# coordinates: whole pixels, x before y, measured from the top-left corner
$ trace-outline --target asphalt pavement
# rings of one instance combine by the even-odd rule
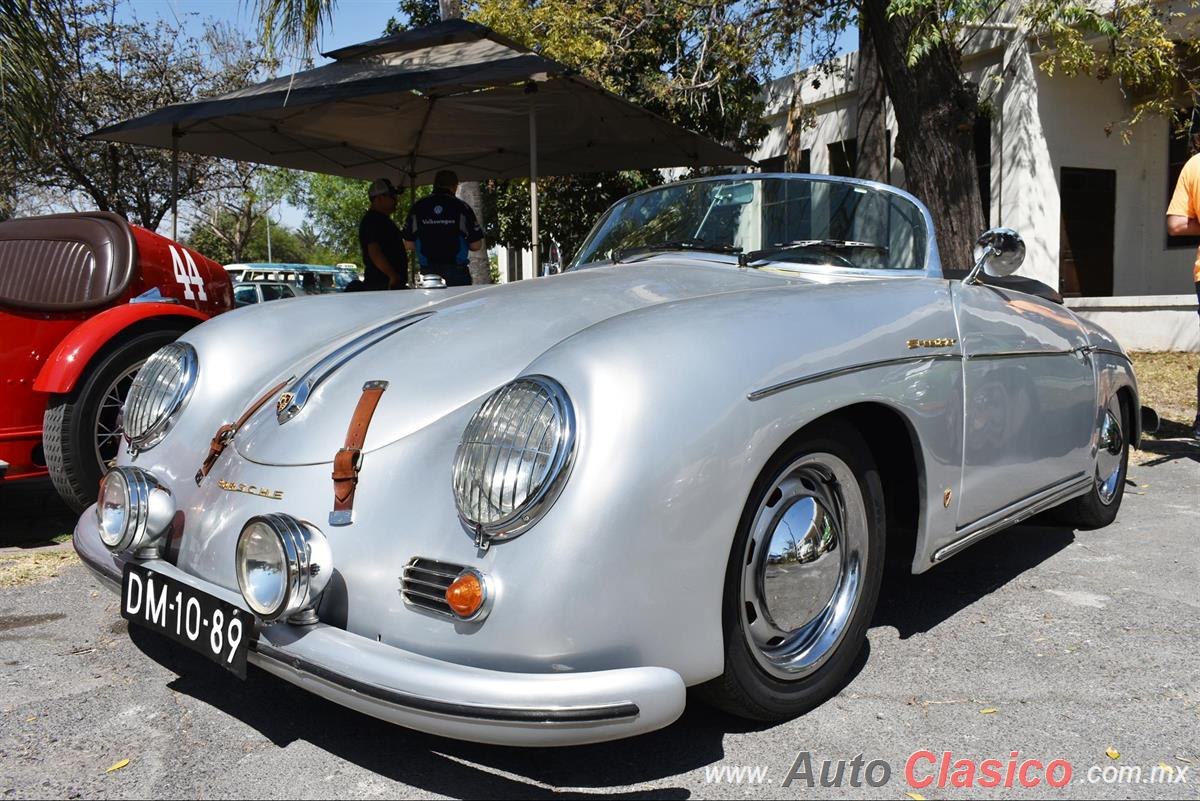
[[[812,713],[778,726],[753,725],[713,711],[693,699],[681,721],[662,731],[626,741],[566,749],[520,750],[455,742],[400,729],[326,702],[252,668],[245,683],[144,630],[128,631],[114,597],[77,564],[52,579],[0,591],[0,793],[4,797],[173,797],[236,798],[449,797],[531,798],[586,795],[662,798],[874,797],[1200,798],[1200,449],[1182,445],[1132,469],[1124,509],[1113,527],[1089,532],[1026,524],[1000,533],[924,575],[889,577],[863,657],[841,693]],[[1010,761],[1069,762],[1072,780],[1064,787],[1016,787],[938,788],[936,762],[947,751],[953,760],[998,760],[1002,779]],[[848,764],[839,789],[820,787],[822,762],[859,756],[889,774],[883,786],[851,787]],[[915,780],[933,777],[931,786],[911,787],[904,779],[910,755],[925,750],[913,763]]]

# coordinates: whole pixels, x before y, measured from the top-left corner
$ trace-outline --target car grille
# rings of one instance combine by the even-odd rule
[[[401,579],[402,584],[401,593],[403,599],[407,604],[447,616],[454,616],[445,598],[445,591],[465,568],[461,566],[418,557],[413,557],[403,569]]]

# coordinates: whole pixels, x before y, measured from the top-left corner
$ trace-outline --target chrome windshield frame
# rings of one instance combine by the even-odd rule
[[[812,270],[867,276],[883,276],[898,277],[920,275],[931,278],[944,278],[932,217],[926,206],[916,197],[904,190],[888,184],[863,179],[813,174],[772,172],[768,173],[733,173],[695,178],[672,182],[627,195],[614,203],[596,220],[567,269],[568,270],[585,267],[578,262],[584,245],[591,241],[616,207],[636,197],[672,187],[699,183],[729,181],[759,181],[767,179],[794,180],[801,179],[816,182],[849,184],[895,195],[912,203],[919,211],[926,227],[926,249],[924,270],[896,270],[827,268],[805,265],[805,271]],[[605,264],[607,260],[596,260],[587,265]],[[767,264],[788,264],[783,260]]]

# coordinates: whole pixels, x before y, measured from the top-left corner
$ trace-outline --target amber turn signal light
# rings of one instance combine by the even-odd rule
[[[487,600],[487,588],[482,575],[473,570],[466,570],[455,579],[446,590],[445,595],[446,602],[454,613],[462,619],[473,619],[480,615]]]

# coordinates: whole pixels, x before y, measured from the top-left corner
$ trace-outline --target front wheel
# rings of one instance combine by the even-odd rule
[[[60,496],[75,512],[80,512],[96,500],[99,481],[111,461],[116,458],[120,443],[119,415],[133,378],[150,355],[182,334],[179,330],[163,330],[144,333],[116,345],[89,367],[71,393],[51,396],[43,419],[43,440],[49,474]]]
[[[850,426],[836,421],[799,440],[774,459],[757,482],[740,521],[726,573],[723,607],[725,673],[699,689],[712,704],[741,717],[769,721],[787,719],[812,709],[839,690],[861,650],[877,599],[884,566],[885,514],[880,477],[863,438]]]

